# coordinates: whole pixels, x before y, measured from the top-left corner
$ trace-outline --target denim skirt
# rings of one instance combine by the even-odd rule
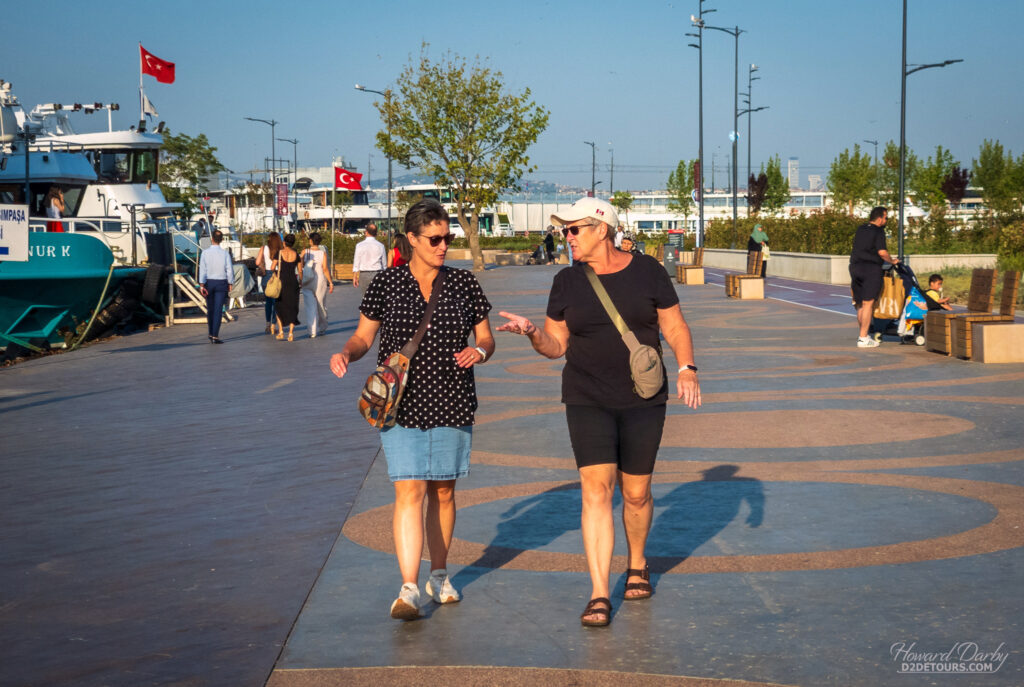
[[[416,480],[439,481],[456,479],[468,475],[472,438],[472,426],[458,427],[439,427],[428,429],[406,428],[396,424],[381,430],[381,440],[391,481]]]

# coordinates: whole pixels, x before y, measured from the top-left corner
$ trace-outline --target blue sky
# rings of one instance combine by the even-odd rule
[[[697,2],[531,2],[496,4],[456,0],[440,3],[387,1],[373,2],[121,2],[57,2],[8,4],[0,72],[28,108],[39,102],[120,102],[114,126],[126,127],[138,120],[138,42],[154,54],[177,64],[177,82],[167,86],[145,76],[146,92],[173,131],[208,135],[224,165],[238,172],[262,166],[270,146],[270,127],[242,119],[247,116],[278,120],[277,137],[298,139],[298,165],[326,165],[339,153],[364,173],[371,154],[374,179],[385,175],[386,158],[372,146],[379,123],[371,95],[354,90],[355,82],[384,91],[426,41],[434,58],[449,50],[471,59],[478,56],[503,73],[511,90],[530,88],[536,101],[551,110],[550,125],[529,153],[538,169],[533,178],[585,186],[590,182],[590,149],[582,140],[598,141],[599,189],[608,187],[609,148],[614,148],[616,189],[662,188],[670,167],[697,154],[697,50],[686,47]],[[759,65],[752,105],[770,107],[753,118],[752,156],[755,169],[770,155],[799,158],[803,185],[808,174],[824,174],[835,155],[863,139],[899,140],[901,0],[796,0],[778,1],[721,0],[706,3],[708,24],[739,27],[740,91],[745,91],[748,64]],[[942,144],[968,167],[984,138],[997,139],[1016,153],[1024,152],[1023,60],[1016,46],[1024,17],[1024,3],[1013,0],[909,0],[908,63],[929,63],[962,57],[966,62],[908,77],[907,144],[921,156]],[[714,153],[721,187],[731,146],[734,58],[733,37],[708,30],[704,50],[705,156],[708,170]],[[73,119],[81,131],[106,127],[103,114]],[[740,118],[740,172],[746,172],[746,120]],[[278,157],[292,158],[292,145],[278,142]]]

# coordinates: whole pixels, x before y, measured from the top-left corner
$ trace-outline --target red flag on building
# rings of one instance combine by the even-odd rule
[[[141,73],[154,76],[158,82],[169,84],[175,82],[175,63],[163,60],[153,55],[144,49],[140,43],[140,55]]]
[[[362,190],[361,183],[362,174],[349,171],[339,167],[335,167],[335,189]]]

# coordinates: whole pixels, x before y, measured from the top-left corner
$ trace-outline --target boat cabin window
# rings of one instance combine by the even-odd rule
[[[157,150],[136,150],[134,151],[100,151],[94,155],[94,166],[101,182],[112,183],[144,183],[157,180]]]
[[[24,189],[23,184],[0,184],[0,204],[19,204],[23,203]]]

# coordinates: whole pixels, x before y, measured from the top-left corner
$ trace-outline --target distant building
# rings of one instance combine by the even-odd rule
[[[800,188],[799,179],[799,160],[795,157],[790,157],[788,161],[788,178],[789,188],[798,189]]]
[[[808,175],[808,190],[813,191],[823,190],[822,178],[821,175]]]

